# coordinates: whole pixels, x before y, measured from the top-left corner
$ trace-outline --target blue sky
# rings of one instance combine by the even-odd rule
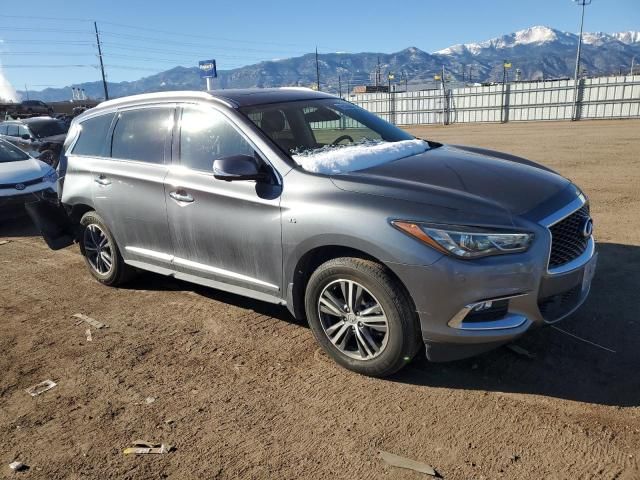
[[[317,2],[285,1],[255,1],[155,0],[151,2],[115,0],[95,1],[66,0],[59,2],[48,0],[29,0],[27,8],[3,9],[0,15],[0,55],[5,77],[18,89],[38,90],[47,86],[60,86],[99,79],[92,20],[96,20],[102,33],[109,81],[134,80],[178,65],[193,66],[199,59],[216,58],[220,69],[232,68],[265,60],[295,56],[312,51],[317,44],[320,52],[335,51],[355,52],[366,51],[395,52],[411,45],[432,52],[454,44],[483,40],[535,25],[542,25],[573,32],[578,32],[579,8],[570,0],[459,0],[349,1],[325,0]],[[584,30],[612,32],[640,29],[640,0],[594,0],[587,10]],[[14,18],[7,15],[29,15],[39,18]],[[52,20],[46,17],[67,19],[62,21]]]

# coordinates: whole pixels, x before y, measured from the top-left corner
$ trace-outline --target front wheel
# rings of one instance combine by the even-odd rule
[[[129,280],[133,275],[135,269],[125,264],[115,241],[103,220],[94,210],[84,214],[80,221],[81,227],[79,237],[80,248],[90,272],[100,283],[109,286],[118,286]]]
[[[327,353],[338,363],[344,367],[362,374],[378,377],[390,376],[412,360],[421,346],[420,331],[415,311],[405,290],[383,265],[367,260],[347,257],[330,260],[322,265],[310,276],[305,295],[305,307],[308,320],[315,337]]]

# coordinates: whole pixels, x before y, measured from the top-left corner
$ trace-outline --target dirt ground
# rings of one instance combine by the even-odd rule
[[[0,226],[0,478],[79,479],[197,478],[314,479],[370,478],[417,479],[424,475],[387,466],[375,457],[378,448],[431,464],[445,479],[640,479],[640,121],[579,122],[413,128],[412,132],[436,140],[485,146],[517,153],[547,165],[578,182],[590,197],[601,257],[590,298],[580,311],[558,326],[533,332],[518,343],[536,355],[532,360],[504,348],[473,359],[446,364],[429,364],[421,357],[391,380],[368,379],[339,368],[319,351],[307,326],[295,322],[285,309],[150,274],[143,275],[125,289],[112,289],[101,286],[89,276],[76,247],[52,253],[24,220]],[[122,450],[137,438],[171,443],[177,449],[168,455],[124,456]],[[92,341],[86,341],[86,324],[77,324],[74,313],[83,313],[109,325],[107,329],[92,329]],[[24,389],[48,378],[59,383],[54,389],[32,399]],[[7,465],[16,458],[31,467],[25,472],[13,474]],[[564,331],[596,343],[604,348],[578,340]]]

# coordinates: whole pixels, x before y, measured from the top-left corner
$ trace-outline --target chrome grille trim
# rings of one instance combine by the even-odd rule
[[[566,273],[582,266],[592,257],[595,252],[595,242],[592,235],[585,239],[583,247],[580,253],[565,263],[553,266],[551,264],[553,245],[554,240],[553,235],[553,227],[585,208],[588,216],[588,207],[586,198],[581,192],[575,199],[564,207],[541,220],[539,223],[548,228],[551,241],[547,261],[547,273],[551,275]]]
[[[549,228],[552,238],[550,255],[548,265],[550,269],[558,268],[574,260],[579,257],[584,253],[588,246],[591,236],[585,237],[582,230],[586,220],[590,218],[588,205],[584,205],[583,207],[573,213]]]

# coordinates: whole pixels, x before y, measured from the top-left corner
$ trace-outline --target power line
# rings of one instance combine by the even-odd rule
[[[24,64],[3,64],[2,67],[3,69],[8,68],[74,68],[85,67],[98,68],[98,65],[84,64]]]
[[[69,45],[93,45],[96,43],[91,41],[75,40],[60,40],[38,39],[21,40],[11,39],[3,39],[2,44],[44,44],[48,45],[52,44]]]
[[[257,41],[219,37],[189,33],[179,33],[174,31],[158,29],[146,27],[142,27],[138,25],[132,25],[100,20],[101,24],[105,24],[123,28],[132,29],[139,31],[146,31],[165,34],[166,35],[196,38],[237,43],[243,43],[261,45],[299,46],[299,43],[290,43],[267,41]],[[72,21],[92,23],[94,20],[86,18],[76,18],[22,15],[10,15],[0,14],[0,18],[9,18],[29,20],[35,19],[53,21]],[[318,48],[325,50],[341,50],[337,48],[319,45]]]
[[[40,16],[36,16],[28,15],[30,16],[20,15],[12,15],[0,14],[0,17],[5,18],[11,18],[32,20],[33,19],[43,20],[64,21],[76,21],[87,22],[91,22],[94,20],[69,17],[54,17]]]
[[[137,35],[101,30],[100,33],[108,37],[122,38],[138,40],[142,42],[148,42],[172,45],[185,46],[192,46],[202,48],[205,46],[201,43],[192,43],[175,40],[167,40],[162,38]],[[307,54],[310,52],[298,50],[295,51],[291,50],[271,50],[247,48],[243,47],[233,48],[228,47],[212,46],[214,48],[219,48],[228,50],[249,51],[261,53],[282,53],[286,52],[288,53]]]
[[[39,32],[56,33],[71,34],[69,33],[78,34],[89,34],[90,32],[83,30],[70,30],[54,28],[44,28],[22,27],[13,27],[15,26],[8,27],[0,26],[0,30],[9,30],[13,32]]]
[[[206,57],[207,55],[211,55],[211,52],[203,52],[185,51],[171,50],[149,47],[131,47],[130,45],[111,42],[102,42],[102,45],[109,47],[109,50],[114,49],[119,50],[147,52],[167,54],[174,54],[182,56],[193,56]],[[229,55],[220,53],[215,55],[217,57],[232,59],[246,59],[255,60],[257,56]]]

